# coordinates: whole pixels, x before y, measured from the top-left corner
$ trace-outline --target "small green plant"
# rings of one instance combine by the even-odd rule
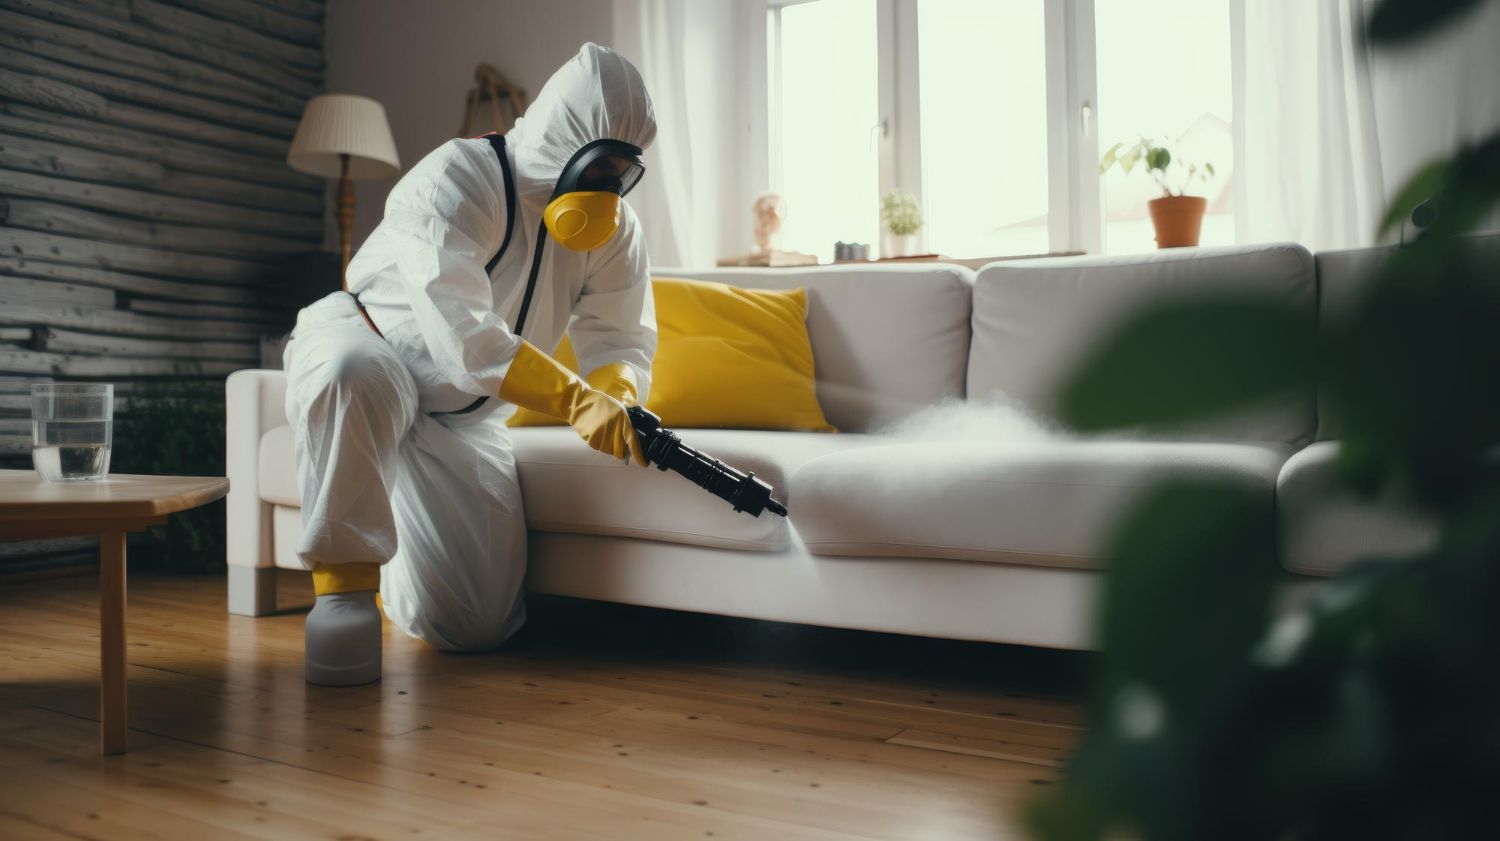
[[[915,196],[903,190],[894,189],[885,194],[881,201],[881,219],[884,226],[892,235],[899,236],[913,235],[921,229],[923,221],[919,205]]]
[[[1146,169],[1161,188],[1164,196],[1182,196],[1196,182],[1207,182],[1217,173],[1212,162],[1197,163],[1175,158],[1167,147],[1154,144],[1149,138],[1142,137],[1133,143],[1121,142],[1114,145],[1101,157],[1100,168],[1101,175],[1117,165],[1127,176],[1139,163],[1144,163]]]

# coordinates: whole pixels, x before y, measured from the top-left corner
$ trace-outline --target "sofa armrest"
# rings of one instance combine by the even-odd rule
[[[271,513],[273,508],[260,498],[259,445],[265,433],[276,427],[287,425],[284,406],[285,376],[282,371],[246,369],[232,373],[226,381],[226,470],[230,483],[226,515],[227,560],[232,580],[246,575],[235,568],[269,569],[274,566]],[[231,612],[259,614],[263,611],[244,604],[237,610],[232,597]]]
[[[1305,575],[1329,576],[1338,574],[1361,559],[1416,555],[1431,551],[1438,541],[1440,529],[1431,517],[1390,494],[1369,498],[1357,495],[1338,472],[1337,465],[1341,444],[1337,441],[1319,441],[1292,455],[1281,469],[1277,484],[1277,526],[1281,564],[1289,571]]]

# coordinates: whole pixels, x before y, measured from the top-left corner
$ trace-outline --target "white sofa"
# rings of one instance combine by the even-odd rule
[[[763,288],[806,287],[820,401],[839,434],[679,429],[685,442],[769,480],[792,509],[791,519],[743,516],[674,474],[625,466],[586,450],[566,428],[517,429],[514,437],[530,534],[528,587],[537,592],[762,619],[1052,647],[1087,648],[1103,538],[1124,508],[1155,478],[1186,475],[1229,477],[1264,495],[1266,540],[1277,539],[1277,518],[1299,524],[1279,535],[1283,562],[1294,573],[1321,574],[1392,540],[1415,546],[1427,537],[1426,524],[1389,517],[1331,491],[1331,441],[1303,451],[1318,435],[1317,397],[1310,392],[1175,439],[1061,440],[1020,445],[1004,440],[921,441],[877,433],[885,423],[941,401],[1007,396],[1047,415],[1059,380],[1103,329],[1150,296],[1193,286],[1252,284],[1285,298],[1315,322],[1319,280],[1313,256],[1297,245],[1166,251],[1137,257],[1048,259],[991,264],[977,273],[947,265],[657,272]],[[294,549],[299,526],[298,493],[280,372],[249,370],[228,380],[229,608],[253,616],[274,609],[273,567],[301,568]]]

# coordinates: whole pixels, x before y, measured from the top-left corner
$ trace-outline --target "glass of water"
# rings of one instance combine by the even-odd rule
[[[31,386],[33,429],[33,461],[36,472],[47,481],[75,481],[100,479],[108,474],[112,437],[113,385],[105,383],[40,383]]]

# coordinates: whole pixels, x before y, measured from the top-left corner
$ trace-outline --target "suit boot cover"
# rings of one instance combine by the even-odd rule
[[[314,572],[316,601],[305,623],[305,676],[308,683],[325,686],[352,686],[370,683],[380,679],[382,666],[382,634],[381,611],[376,601],[380,568],[373,564],[320,565]]]

